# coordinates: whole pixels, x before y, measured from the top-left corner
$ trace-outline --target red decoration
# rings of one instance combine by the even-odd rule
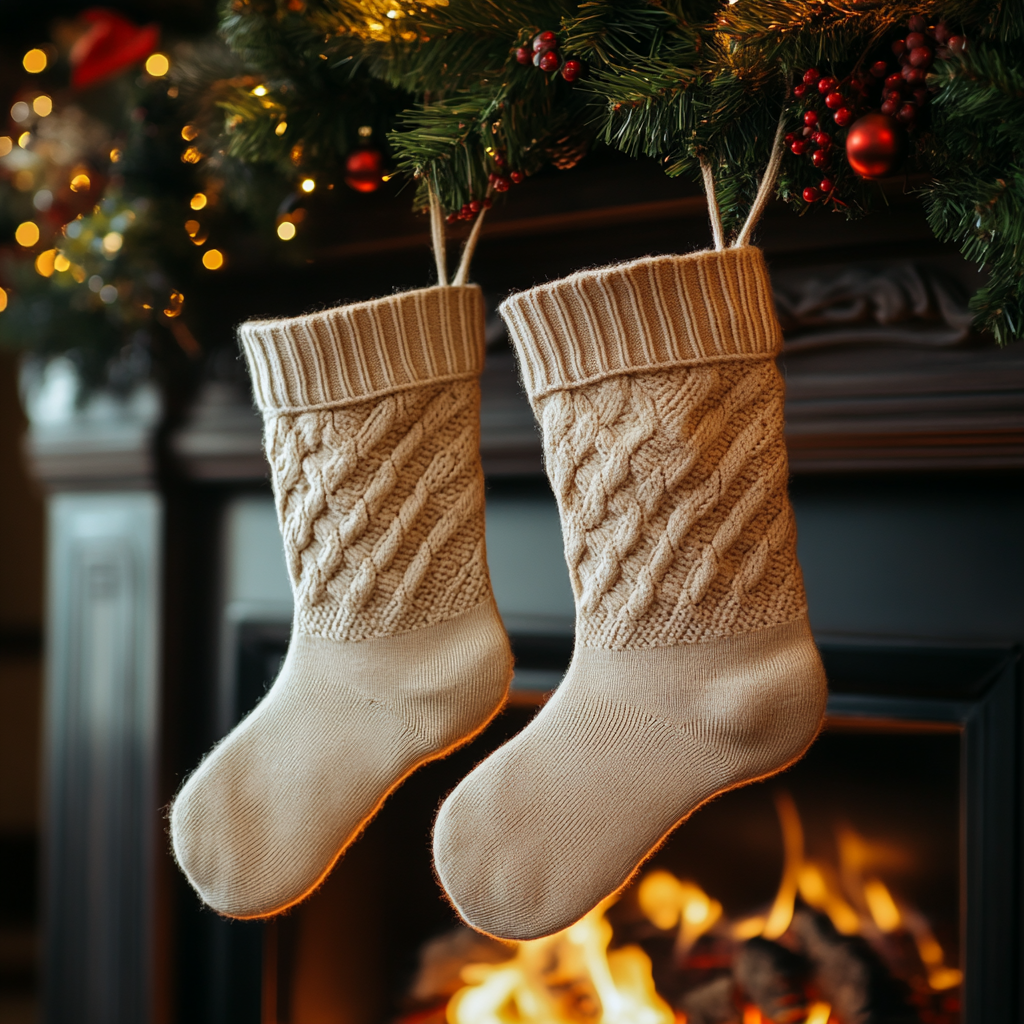
[[[802,194],[804,200],[809,203],[815,202],[821,198],[821,194],[817,188],[813,186],[809,186],[804,189]]]
[[[816,69],[812,68],[805,71],[803,77],[803,82],[807,85],[811,85],[818,81],[820,77],[820,72]]]
[[[819,116],[817,112],[813,110],[807,110],[803,116],[803,121],[806,126],[811,127],[817,124],[819,120]]]
[[[842,107],[834,113],[833,118],[838,127],[845,127],[850,124],[853,116],[852,111],[848,108]]]
[[[790,145],[791,151],[798,156],[803,154],[807,150],[808,142],[803,139],[795,139]]]
[[[345,162],[345,183],[354,190],[365,193],[376,191],[380,187],[383,169],[383,157],[380,151],[367,147],[362,147],[350,153]]]
[[[518,47],[515,51],[515,57],[518,63],[522,65],[527,65],[531,62],[532,56],[530,51],[525,47]]]
[[[510,182],[508,178],[503,176],[496,176],[492,184],[495,191],[500,192],[508,191],[510,186]]]
[[[846,149],[848,161],[853,170],[863,178],[881,178],[893,172],[902,157],[905,145],[905,133],[897,121],[880,113],[863,116],[851,126],[846,141]]]
[[[72,67],[71,84],[78,89],[113,76],[143,60],[157,49],[160,34],[159,27],[154,24],[140,27],[117,12],[101,8],[93,8],[81,13],[80,20],[88,27],[71,48],[68,59]]]
[[[885,61],[879,60],[873,64],[869,70],[872,76],[876,78],[885,78],[888,73],[888,66]]]
[[[543,53],[557,48],[557,40],[554,32],[550,31],[544,31],[535,36],[532,43],[534,53]]]
[[[820,94],[824,95],[830,92],[836,88],[839,82],[834,78],[829,76],[824,76],[818,82],[818,90]]]
[[[828,178],[823,178],[819,184],[819,188],[821,192],[826,194],[832,192],[835,187],[835,182]]]
[[[812,162],[815,167],[819,169],[823,169],[827,168],[830,162],[830,156],[827,150],[823,149],[817,149],[812,155]]]
[[[800,83],[794,87],[793,92],[795,97],[801,98],[807,93],[808,87],[805,83]]]
[[[537,62],[537,66],[544,72],[551,72],[557,70],[561,64],[561,59],[556,52],[552,50],[548,50],[541,53]]]
[[[524,173],[518,170],[514,170],[510,172],[509,177],[512,183],[516,184],[521,183],[524,179]]]
[[[578,78],[582,69],[582,65],[580,61],[576,60],[567,60],[562,69],[562,76],[565,81],[572,82]]]

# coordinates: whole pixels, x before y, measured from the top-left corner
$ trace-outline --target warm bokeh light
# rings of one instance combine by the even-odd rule
[[[24,69],[30,73],[36,74],[42,72],[47,67],[48,59],[46,53],[41,49],[37,48],[33,48],[25,54],[22,61]]]
[[[0,158],[10,153],[13,148],[13,140],[8,136],[0,136]]]
[[[260,84],[255,87],[251,90],[252,94],[259,97],[266,96],[268,91],[265,85]]]
[[[56,249],[49,249],[39,254],[35,261],[35,269],[38,274],[44,277],[48,278],[53,275],[55,268]]]
[[[29,248],[38,243],[40,236],[40,230],[37,224],[31,221],[26,221],[18,225],[15,232],[15,239],[19,245]]]
[[[8,295],[5,289],[0,286],[0,312],[2,312],[7,308],[8,300]]]
[[[118,290],[113,284],[107,284],[100,288],[98,295],[101,301],[108,305],[114,303],[118,297]]]
[[[311,178],[304,178],[301,183],[300,186],[303,192],[310,193],[315,189],[316,185],[315,180]]]
[[[58,252],[57,253],[54,259],[54,269],[58,272],[65,272],[71,268],[71,261],[62,253]]]
[[[31,113],[31,108],[27,102],[23,101],[18,101],[13,104],[10,109],[10,116],[15,122],[20,123],[28,119]]]
[[[148,74],[156,78],[164,77],[168,72],[170,68],[170,62],[167,56],[161,53],[154,53],[145,61],[145,69]]]
[[[362,125],[357,130],[359,137],[364,138],[368,138],[372,135],[373,131],[372,127],[367,125]]]
[[[895,931],[901,925],[901,915],[891,894],[883,882],[876,878],[865,880],[863,888],[864,897],[873,920],[880,930],[887,933]]]
[[[166,307],[162,311],[164,316],[168,318],[176,318],[182,311],[184,300],[184,295],[180,291],[172,290],[169,296]]]
[[[102,246],[105,254],[110,255],[116,254],[121,248],[123,244],[123,237],[121,233],[114,231],[108,233],[103,237]]]
[[[45,94],[41,94],[32,101],[32,108],[38,116],[45,117],[51,114],[53,107],[53,103],[51,97]]]
[[[194,146],[189,146],[183,151],[181,158],[182,162],[193,164],[197,163],[201,160],[202,156],[201,152]]]
[[[112,163],[119,163],[123,158],[123,152],[118,148],[114,148],[110,150],[109,158]]]
[[[84,173],[78,173],[73,176],[70,183],[71,190],[75,192],[81,192],[88,191],[91,186],[91,181],[88,175]]]
[[[211,270],[216,270],[221,268],[224,263],[224,255],[217,249],[210,249],[203,254],[202,261],[204,268]]]
[[[24,149],[28,147],[32,137],[31,132],[27,131],[21,134],[18,139],[18,146]]]
[[[188,124],[181,129],[181,137],[186,141],[192,141],[199,135],[199,130],[194,125]]]
[[[198,192],[190,199],[190,207],[194,210],[200,210],[206,207],[208,201],[207,197],[203,192]]]
[[[296,228],[295,224],[289,221],[282,221],[277,227],[277,234],[280,239],[285,240],[290,240],[294,238],[296,234]]]

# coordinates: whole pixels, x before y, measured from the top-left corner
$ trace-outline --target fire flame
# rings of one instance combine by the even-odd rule
[[[783,839],[784,861],[779,887],[768,913],[730,922],[724,915],[723,906],[692,881],[680,879],[660,868],[647,872],[637,887],[637,901],[644,916],[660,931],[675,931],[675,960],[682,965],[703,935],[743,941],[758,936],[773,940],[785,935],[792,922],[797,899],[828,916],[839,934],[881,937],[902,930],[913,938],[931,990],[939,993],[962,983],[962,972],[945,964],[943,951],[923,914],[901,903],[873,871],[904,864],[899,851],[864,839],[848,827],[838,830],[839,869],[805,859],[804,832],[796,805],[789,793],[779,792],[775,801]],[[609,951],[613,928],[604,915],[619,897],[612,896],[571,927],[550,937],[515,944],[512,958],[499,964],[471,963],[460,972],[464,986],[447,1002],[447,1024],[686,1024],[686,1014],[674,1011],[655,990],[650,959],[638,945],[631,945]],[[805,1024],[828,1024],[835,1021],[829,1003],[817,1002],[808,1006]],[[759,1009],[748,1005],[742,1010],[742,1024],[768,1024]]]
[[[470,964],[461,971],[466,985],[448,1001],[447,1016],[448,1024],[573,1024],[583,1016],[602,1024],[675,1024],[675,1014],[655,990],[649,956],[637,945],[628,946],[608,952],[613,930],[604,913],[616,901],[614,897],[602,903],[572,927],[547,938],[518,943],[513,959],[500,964]],[[582,992],[566,992],[565,981],[575,981]],[[597,1015],[580,1012],[589,1003],[598,1007]]]

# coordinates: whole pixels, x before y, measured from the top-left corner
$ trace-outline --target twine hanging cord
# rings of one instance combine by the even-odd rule
[[[752,233],[774,191],[782,160],[786,118],[786,113],[784,109],[779,120],[769,161],[746,221],[732,244],[732,249],[748,245]],[[720,211],[715,191],[713,175],[710,164],[702,157],[700,161],[716,252],[726,249]]]
[[[448,288],[445,221],[439,198],[429,178],[427,183],[430,207],[431,238],[439,285]],[[463,247],[459,265],[451,283],[452,287],[461,287],[467,283],[470,265],[481,231],[486,207],[482,207],[476,217],[469,235]]]

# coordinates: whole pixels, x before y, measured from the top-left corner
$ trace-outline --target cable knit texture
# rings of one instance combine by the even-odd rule
[[[292,643],[278,679],[258,707],[208,756],[184,786],[172,808],[171,827],[175,857],[203,899],[221,913],[241,917],[273,915],[310,893],[399,782],[423,762],[444,754],[483,727],[504,700],[511,674],[511,656],[490,589],[484,542],[483,480],[479,457],[479,374],[483,356],[483,305],[478,287],[428,289],[294,320],[247,324],[239,331],[265,422],[265,441],[295,605]]]
[[[655,258],[587,272],[511,297],[502,307],[543,434],[546,466],[560,511],[567,562],[576,602],[576,651],[560,691],[522,733],[476,768],[445,801],[434,828],[435,863],[444,888],[470,924],[503,938],[528,940],[568,926],[621,886],[675,825],[714,795],[780,770],[803,754],[820,727],[825,705],[825,679],[807,622],[793,514],[787,495],[787,460],[783,434],[783,383],[773,361],[782,340],[760,251],[747,248]]]

